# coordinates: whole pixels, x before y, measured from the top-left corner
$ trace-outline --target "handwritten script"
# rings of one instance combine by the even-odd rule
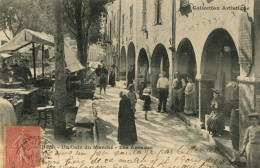
[[[216,157],[216,151],[214,147],[199,147],[195,145],[191,146],[177,146],[173,149],[156,149],[152,147],[140,146],[95,146],[73,145],[59,145],[55,146],[47,141],[41,144],[42,157],[41,162],[42,167],[55,168],[217,168],[217,167],[221,168],[230,167],[230,166],[227,160],[221,157]]]

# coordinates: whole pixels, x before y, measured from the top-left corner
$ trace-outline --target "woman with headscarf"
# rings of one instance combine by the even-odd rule
[[[134,114],[131,109],[131,103],[127,96],[121,92],[120,91],[120,95],[121,99],[119,105],[118,122],[119,122],[118,131],[118,140],[121,145],[130,145],[134,144],[137,140],[137,135],[134,117]]]

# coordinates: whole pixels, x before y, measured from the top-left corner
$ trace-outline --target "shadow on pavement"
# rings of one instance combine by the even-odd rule
[[[99,117],[96,121],[97,132],[98,140],[98,145],[115,145],[115,142],[112,140],[107,137],[112,134],[115,131],[117,131],[117,127],[112,124],[109,122],[105,121],[100,118]]]

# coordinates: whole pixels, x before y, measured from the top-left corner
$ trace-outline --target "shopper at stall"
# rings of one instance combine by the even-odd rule
[[[251,126],[248,127],[245,133],[242,150],[241,149],[241,154],[246,154],[247,160],[247,168],[259,168],[260,166],[260,134],[259,117],[260,113],[251,113],[253,114],[249,114],[249,121],[251,125]]]
[[[4,127],[7,126],[15,126],[17,124],[17,120],[15,111],[12,104],[7,100],[3,98],[4,94],[5,93],[0,93],[0,141],[4,142],[3,141],[4,135]],[[1,83],[1,79],[0,81]]]
[[[28,65],[29,61],[30,60],[23,60],[21,66],[20,65],[21,76],[19,77],[21,77],[26,81],[24,82],[28,82],[28,80],[32,78],[32,75],[30,70],[27,65]]]
[[[163,111],[166,112],[166,107],[168,95],[169,82],[167,78],[165,77],[166,73],[164,71],[159,74],[159,78],[157,82],[157,88],[159,96],[159,98],[158,111],[156,112],[160,112],[162,107],[163,109]]]
[[[120,95],[121,99],[119,105],[118,122],[119,122],[118,131],[118,140],[121,145],[130,145],[134,144],[137,140],[137,135],[135,122],[134,117],[134,115],[130,107],[131,105],[131,103],[128,97],[122,92],[120,92]]]

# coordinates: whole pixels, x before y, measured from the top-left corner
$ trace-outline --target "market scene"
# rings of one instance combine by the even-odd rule
[[[187,163],[187,167],[203,167],[260,168],[260,72],[260,48],[260,0],[98,0],[11,0],[0,0],[0,136],[1,144],[5,144],[7,126],[36,127],[40,128],[43,137],[51,141],[69,144],[77,144],[98,145],[102,147],[118,146],[126,148],[133,146],[139,147],[174,148],[178,146],[188,146],[192,144],[196,147],[209,148],[213,147],[216,151],[204,156],[191,156],[204,162],[199,165]],[[11,162],[5,163],[5,167],[25,167],[29,159],[21,151],[18,160],[13,166]],[[208,157],[215,158],[219,161],[208,161]],[[29,167],[34,167],[31,162]]]

